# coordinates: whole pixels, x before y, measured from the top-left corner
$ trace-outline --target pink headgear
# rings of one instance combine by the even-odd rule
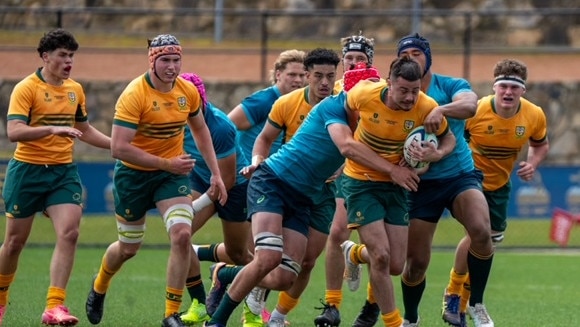
[[[183,79],[184,79],[190,82],[195,85],[202,99],[204,107],[206,107],[207,103],[207,99],[205,87],[203,81],[197,74],[191,73],[184,73],[180,75]]]
[[[345,72],[343,78],[343,87],[344,91],[348,91],[354,87],[359,81],[369,79],[380,79],[380,76],[378,70],[370,65],[362,62],[359,62],[351,69]]]

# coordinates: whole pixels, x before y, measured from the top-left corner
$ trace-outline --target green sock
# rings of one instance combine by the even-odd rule
[[[418,318],[418,310],[420,301],[426,287],[426,277],[422,281],[415,285],[407,285],[401,278],[402,293],[404,309],[404,318],[411,322],[417,322]]]
[[[487,256],[478,256],[470,250],[468,253],[467,261],[471,286],[471,294],[469,302],[469,306],[473,306],[478,303],[483,303],[483,297],[489,276],[492,264],[493,258],[493,253]]]
[[[191,299],[197,299],[199,303],[204,304],[205,304],[206,295],[203,283],[201,278],[201,274],[196,276],[186,278],[186,287]]]
[[[217,272],[219,280],[223,283],[228,284],[232,283],[237,274],[244,268],[244,266],[232,265],[225,265]]]
[[[233,312],[236,308],[241,302],[236,302],[232,300],[227,292],[226,292],[217,309],[213,315],[208,323],[209,325],[218,323],[219,324],[226,326],[229,318]]]
[[[219,262],[220,262],[219,258],[217,256],[217,251],[218,245],[221,243],[217,243],[213,244],[199,245],[199,246],[196,252],[198,257],[200,261]]]

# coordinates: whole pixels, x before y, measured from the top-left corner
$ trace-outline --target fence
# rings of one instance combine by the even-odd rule
[[[144,39],[168,31],[178,36],[183,43],[197,46],[187,47],[193,52],[251,53],[261,56],[261,75],[265,84],[268,68],[266,57],[273,52],[295,47],[306,49],[315,46],[336,47],[341,37],[362,31],[377,41],[377,55],[393,54],[395,40],[415,30],[428,35],[432,45],[440,53],[454,53],[463,54],[463,76],[469,79],[471,73],[470,58],[473,54],[510,52],[531,53],[550,53],[557,52],[580,54],[580,8],[563,8],[524,10],[453,11],[439,10],[353,10],[345,11],[267,10],[151,9],[129,8],[54,8],[50,7],[30,8],[0,6],[0,50],[7,45],[29,47],[37,42],[39,33],[55,27],[63,27],[75,33],[114,40],[106,51],[124,51],[139,47],[142,52]],[[549,227],[547,219],[532,219],[532,225],[515,225],[523,218],[548,218],[556,207],[580,213],[580,170],[577,166],[541,167],[539,176],[543,178],[532,184],[523,184],[515,177],[509,211],[515,226],[522,228],[509,228],[508,239],[514,234],[526,234],[523,242],[514,244],[520,246],[535,246],[534,240],[547,240]],[[110,164],[85,164],[78,165],[87,191],[87,212],[97,213],[110,210]],[[573,99],[563,103],[558,102],[562,94],[573,94],[575,86],[553,87],[547,88],[540,84],[537,88],[550,95],[536,97],[546,104],[547,114],[556,125],[550,125],[552,130],[576,131],[575,127],[569,126],[575,119],[571,111],[578,102]],[[580,247],[577,234],[572,246]],[[95,52],[103,45],[93,45]],[[535,94],[532,85],[528,94]],[[33,41],[26,43],[28,34]],[[82,48],[92,48],[89,43]],[[17,40],[9,39],[12,34]]]
[[[392,50],[395,40],[413,30],[428,33],[431,42],[441,52],[463,53],[463,77],[470,78],[470,56],[475,53],[503,52],[507,49],[523,53],[550,52],[565,52],[580,53],[580,8],[563,8],[475,10],[405,9],[387,10],[257,10],[176,8],[172,9],[123,8],[105,8],[85,7],[73,8],[0,6],[0,31],[16,31],[20,33],[34,33],[56,27],[63,27],[74,32],[125,38],[130,36],[151,37],[162,31],[170,31],[183,39],[194,39],[206,45],[202,51],[250,51],[260,55],[262,59],[262,75],[265,83],[268,69],[266,60],[269,51],[304,45],[335,44],[342,37],[360,31],[377,39],[377,52]],[[228,49],[222,48],[221,43],[229,43]],[[115,47],[124,47],[122,39]],[[381,46],[390,43],[390,48]]]

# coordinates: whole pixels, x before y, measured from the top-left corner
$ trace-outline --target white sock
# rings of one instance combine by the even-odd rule
[[[270,321],[275,320],[280,320],[285,321],[286,315],[281,313],[276,309],[274,309],[271,313]]]

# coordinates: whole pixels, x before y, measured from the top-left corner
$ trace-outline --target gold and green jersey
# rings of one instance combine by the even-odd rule
[[[476,167],[484,173],[483,189],[487,191],[494,191],[505,185],[508,181],[514,165],[522,148],[528,141],[543,142],[547,136],[547,123],[545,115],[541,108],[521,97],[519,108],[515,115],[509,118],[504,118],[498,115],[494,106],[494,94],[479,99],[476,115],[466,121],[466,134]]]
[[[343,85],[344,80],[342,78],[340,79],[335,81],[335,83],[333,89],[333,94],[337,94],[344,90],[344,83]]]
[[[35,73],[31,74],[18,83],[12,91],[7,115],[7,120],[21,120],[31,127],[52,126],[59,126],[74,127],[75,123],[87,121],[87,114],[85,104],[85,96],[82,86],[78,83],[71,79],[65,79],[62,85],[58,86],[50,85],[44,81],[39,68]],[[51,134],[36,140],[18,142],[14,155],[15,159],[26,163],[47,165],[72,163],[73,157],[74,138],[60,136]]]
[[[291,139],[313,107],[309,102],[308,98],[310,87],[308,86],[293,91],[278,98],[274,103],[268,117],[269,123],[282,130],[284,134],[283,143],[287,143]]]
[[[361,81],[347,93],[347,104],[350,109],[358,111],[360,117],[354,135],[355,140],[366,144],[376,153],[393,164],[398,165],[403,156],[403,147],[408,134],[416,127],[422,125],[426,117],[437,105],[436,101],[420,91],[416,105],[409,111],[395,110],[386,106],[386,100],[388,89],[386,82]],[[387,174],[380,173],[347,158],[344,173],[349,177],[360,180],[383,181],[392,181],[391,177]],[[436,134],[441,137],[449,130],[445,118]]]
[[[113,124],[133,129],[137,131],[131,143],[135,146],[153,155],[168,159],[183,154],[183,139],[184,129],[188,117],[197,115],[202,105],[200,96],[196,88],[193,84],[178,76],[171,91],[163,93],[153,88],[147,72],[135,79],[128,85],[120,96],[116,104]],[[122,163],[131,168],[145,171],[156,170],[153,168],[143,167],[127,162]]]

